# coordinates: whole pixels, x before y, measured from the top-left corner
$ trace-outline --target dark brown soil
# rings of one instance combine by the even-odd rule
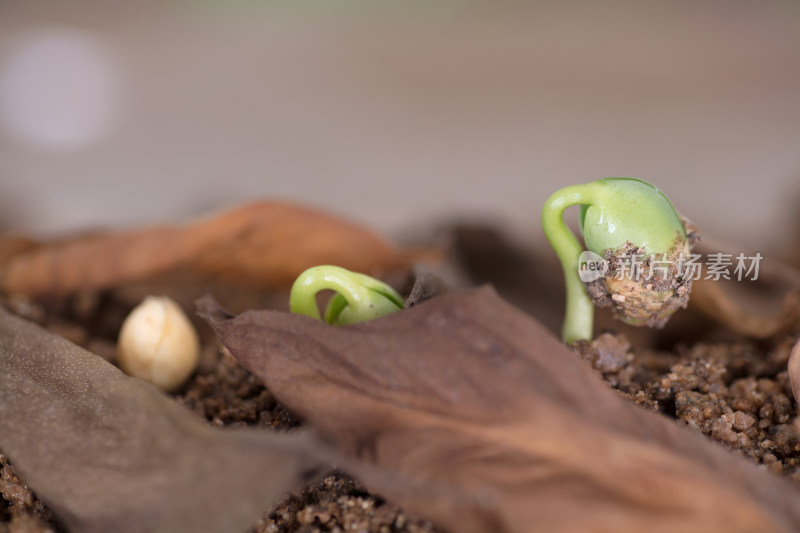
[[[572,346],[578,355],[589,362],[611,386],[645,408],[661,412],[703,433],[714,441],[776,473],[800,483],[800,440],[792,423],[797,414],[786,370],[790,350],[797,336],[757,345],[748,341],[701,343],[690,346],[678,346],[670,352],[642,351],[632,348],[623,336],[605,332],[591,343],[581,342]],[[410,516],[395,506],[370,493],[343,473],[333,473],[318,483],[293,494],[265,513],[250,531],[257,532],[428,532],[437,531],[429,522]],[[262,384],[207,335],[200,367],[194,377],[175,396],[176,400],[214,426],[257,426],[279,431],[302,431],[302,422],[282,407]],[[6,457],[0,454],[0,533],[59,531],[48,510],[14,472]],[[63,308],[55,314],[27,301],[5,302],[15,311],[109,359],[113,358],[113,338],[108,337],[109,324],[97,327]]]
[[[257,426],[283,430],[299,427],[300,423],[281,405],[275,400],[258,379],[240,365],[227,350],[219,351],[216,346],[210,346],[205,352],[199,370],[184,388],[175,396],[178,401],[214,426]]]
[[[590,343],[582,342],[574,344],[575,351],[599,372],[608,383],[637,403],[676,419],[681,423],[701,432],[720,444],[776,473],[800,482],[800,440],[793,422],[798,413],[787,372],[787,364],[791,350],[798,337],[791,336],[763,345],[743,341],[733,342],[699,343],[689,347],[678,347],[674,353],[640,352],[631,348],[624,336],[604,333]]]
[[[55,531],[50,511],[44,505],[19,477],[9,462],[7,457],[0,453],[0,533],[14,533]]]
[[[394,533],[399,532],[420,533],[437,531],[429,522],[411,517],[397,507],[371,495],[348,476],[338,473],[327,476],[324,480],[293,495],[279,504],[262,518],[252,531],[256,533],[301,532],[306,533],[351,531],[377,533]]]

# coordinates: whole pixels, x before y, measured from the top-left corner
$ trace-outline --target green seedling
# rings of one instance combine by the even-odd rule
[[[604,178],[591,183],[566,187],[553,194],[546,202],[542,212],[542,225],[546,236],[560,259],[565,277],[567,293],[566,315],[561,336],[565,342],[591,339],[594,315],[593,301],[599,305],[614,305],[617,318],[634,325],[662,326],[674,310],[686,304],[692,280],[683,280],[674,265],[681,253],[688,251],[687,233],[683,222],[671,203],[659,189],[644,181],[631,178]],[[585,286],[579,275],[579,259],[585,250],[563,221],[564,210],[573,205],[581,205],[580,226],[587,249],[602,257],[614,269],[623,255],[661,257],[672,265],[664,275],[637,279],[616,279],[607,275]],[[649,260],[644,268],[651,268]]]
[[[324,265],[310,268],[302,273],[293,284],[290,295],[290,312],[302,314],[321,321],[321,319],[315,296],[319,291],[330,289],[336,292],[327,305],[324,315],[324,322],[334,325],[346,325],[366,321],[403,310],[403,299],[394,289],[377,279],[336,266]]]

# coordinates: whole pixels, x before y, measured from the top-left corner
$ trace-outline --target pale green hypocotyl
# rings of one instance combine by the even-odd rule
[[[403,299],[394,289],[377,279],[336,266],[324,265],[310,268],[302,273],[293,284],[290,295],[290,312],[302,314],[321,321],[320,315],[315,296],[320,291],[330,289],[336,292],[329,302],[324,315],[324,321],[329,324],[338,325],[347,325],[380,317],[403,309]]]
[[[545,203],[542,213],[542,226],[548,240],[558,255],[564,271],[567,296],[566,314],[561,336],[566,343],[592,337],[594,307],[578,274],[578,260],[584,249],[563,221],[563,213],[569,206],[581,205],[581,228],[586,246],[591,251],[604,256],[607,250],[620,250],[627,241],[648,254],[666,253],[673,249],[678,241],[686,237],[685,229],[680,217],[666,196],[654,186],[644,181],[632,178],[604,178],[591,183],[566,187],[553,194]]]

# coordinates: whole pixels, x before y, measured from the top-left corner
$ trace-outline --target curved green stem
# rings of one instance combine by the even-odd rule
[[[329,265],[323,265],[308,269],[299,276],[292,287],[290,295],[290,311],[321,320],[315,297],[320,290],[330,289],[338,292],[330,301],[325,314],[325,322],[342,325],[365,321],[398,311],[404,307],[402,297],[388,285],[367,275],[352,272],[340,267]]]
[[[566,310],[561,339],[568,343],[583,339],[588,340],[592,339],[594,312],[594,307],[578,274],[578,261],[583,248],[577,239],[565,224],[562,213],[569,207],[575,205],[590,205],[594,203],[596,184],[590,184],[571,186],[559,190],[548,199],[544,206],[541,217],[543,229],[548,240],[556,252],[562,265],[566,286]]]

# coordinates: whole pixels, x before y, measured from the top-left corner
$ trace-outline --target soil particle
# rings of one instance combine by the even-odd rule
[[[735,430],[739,431],[743,431],[753,426],[756,421],[754,417],[747,414],[741,411],[735,411],[733,415],[732,425]]]
[[[631,349],[631,345],[624,336],[610,333],[603,333],[590,343],[583,341],[576,342],[573,347],[581,357],[592,365],[610,385],[639,403],[652,403],[649,399],[639,393],[643,392],[642,382],[646,381],[648,375],[641,375],[642,366],[636,359],[636,354]]]
[[[623,336],[616,336],[609,334],[601,334],[592,344],[596,357],[594,361],[594,365],[596,369],[605,374],[620,372],[624,368],[629,366],[633,359],[630,349],[630,343]]]
[[[722,414],[719,402],[701,393],[693,391],[682,391],[675,395],[675,402],[676,414],[679,419],[686,420],[688,424],[705,432],[710,432],[716,422]]]

